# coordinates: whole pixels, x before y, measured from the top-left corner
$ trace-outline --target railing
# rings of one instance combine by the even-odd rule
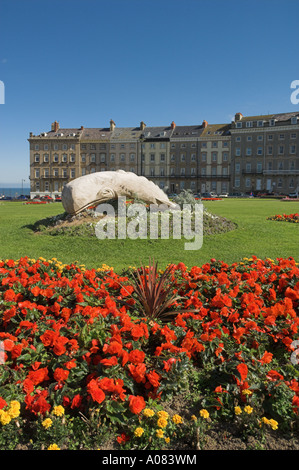
[[[242,175],[263,175],[263,170],[242,170]]]
[[[287,175],[299,175],[299,169],[294,169],[292,170],[264,170],[263,173],[265,175],[282,175],[280,176]]]
[[[288,175],[298,175],[299,173],[299,169],[296,169],[292,170],[259,170],[261,171],[255,170],[242,170],[242,175],[277,175],[281,176]]]
[[[210,174],[202,175],[203,174],[197,175],[190,175],[184,174],[186,175],[176,174],[172,174],[168,176],[171,178],[189,178],[208,179],[230,179],[230,175],[214,175]]]

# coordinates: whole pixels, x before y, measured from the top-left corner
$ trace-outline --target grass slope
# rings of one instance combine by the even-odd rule
[[[34,234],[30,226],[40,219],[61,213],[63,209],[60,203],[44,205],[26,205],[20,202],[0,202],[0,259],[12,258],[16,259],[23,256],[34,258],[43,257],[47,259],[55,257],[64,263],[77,262],[91,268],[100,266],[104,263],[114,267],[117,272],[129,265],[138,265],[142,262],[147,263],[149,257],[154,257],[162,269],[169,263],[184,262],[187,266],[200,265],[214,258],[230,263],[255,255],[260,258],[292,257],[299,260],[299,236],[298,225],[266,220],[270,215],[299,212],[299,203],[274,200],[246,199],[230,199],[221,201],[205,202],[205,207],[211,212],[229,219],[237,224],[237,229],[226,233],[204,237],[202,249],[195,251],[188,251],[184,249],[185,240],[101,240],[81,237],[55,236],[44,234]]]

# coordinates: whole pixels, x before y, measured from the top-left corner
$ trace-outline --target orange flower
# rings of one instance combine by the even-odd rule
[[[283,380],[283,376],[281,374],[274,370],[270,370],[267,374],[266,378],[272,381],[281,380]]]
[[[38,297],[38,296],[40,292],[40,288],[38,286],[34,286],[31,290],[31,291],[34,296],[34,297]]]
[[[244,363],[242,363],[237,366],[237,369],[241,377],[242,382],[243,381],[247,378],[248,370],[247,365]]]
[[[54,379],[58,382],[65,382],[67,380],[69,373],[69,371],[61,368],[56,368],[54,372]]]
[[[146,404],[143,397],[141,396],[136,396],[130,395],[129,398],[129,405],[130,411],[134,414],[138,414],[145,408]]]
[[[134,290],[134,287],[129,285],[125,285],[127,286],[122,287],[120,291],[121,295],[124,297],[131,295],[131,294]]]
[[[29,372],[27,378],[35,385],[37,385],[41,383],[46,380],[49,380],[48,371],[47,367],[45,367],[40,369],[34,370]]]
[[[266,351],[260,360],[261,363],[264,364],[270,363],[272,360],[273,354]]]
[[[109,367],[114,366],[118,364],[118,360],[116,356],[112,356],[112,357],[100,360],[100,363],[107,367]]]
[[[4,294],[3,298],[4,298],[5,301],[12,302],[16,300],[16,296],[15,292],[11,289],[8,289]]]
[[[131,364],[128,365],[128,368],[133,378],[137,383],[144,383],[145,381],[145,377],[146,367],[144,363],[143,363],[135,365]]]
[[[105,398],[105,394],[102,389],[99,388],[98,383],[95,379],[92,379],[87,386],[87,390],[91,396],[93,400],[97,402],[97,403],[101,403],[103,402]]]
[[[152,386],[156,388],[159,387],[160,383],[159,381],[161,378],[161,376],[154,371],[150,371],[150,372],[146,374],[149,382]]]
[[[114,355],[120,355],[120,354],[122,350],[122,344],[121,344],[117,341],[112,340],[110,344],[108,346],[107,344],[103,346],[103,352]]]
[[[145,358],[145,354],[143,351],[137,350],[132,350],[129,354],[129,356],[128,361],[134,364],[138,364],[143,362]]]

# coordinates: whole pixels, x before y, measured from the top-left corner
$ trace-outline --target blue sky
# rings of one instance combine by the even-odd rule
[[[145,0],[0,0],[0,79],[5,85],[5,104],[0,104],[0,185],[13,183],[20,186],[22,178],[29,184],[29,149],[27,140],[31,131],[35,134],[49,130],[52,122],[57,119],[62,127],[106,127],[112,117],[117,126],[135,126],[143,120],[147,125],[169,125],[173,119],[177,125],[201,123],[204,118],[211,123],[229,122],[236,112],[251,115],[293,111],[299,109],[290,100],[292,80],[299,79],[299,26],[299,0]]]

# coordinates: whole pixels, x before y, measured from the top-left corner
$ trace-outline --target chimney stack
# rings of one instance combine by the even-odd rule
[[[171,129],[175,129],[176,125],[174,121],[172,121],[171,125]]]
[[[112,132],[114,130],[115,126],[115,123],[111,118],[110,123],[110,131]]]
[[[208,122],[205,120],[204,119],[202,124],[203,128],[206,128],[208,126]]]
[[[140,123],[140,130],[144,131],[143,130],[145,129],[146,125],[142,120]]]
[[[84,130],[84,126],[82,125],[81,124],[80,130]]]
[[[236,113],[235,116],[235,121],[241,121],[243,116],[242,113]]]
[[[59,129],[59,123],[56,121],[55,120],[53,124],[52,122],[51,129],[52,131],[57,132]]]

